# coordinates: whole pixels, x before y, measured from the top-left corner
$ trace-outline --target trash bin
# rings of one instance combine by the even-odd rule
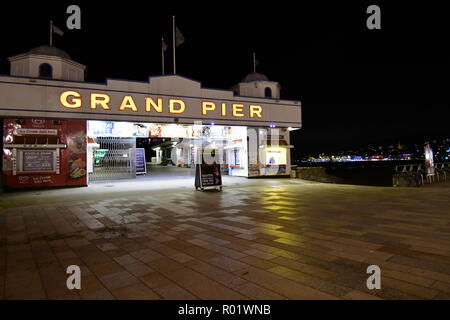
[[[291,170],[290,175],[291,178],[296,178],[296,167],[298,166],[291,166]]]

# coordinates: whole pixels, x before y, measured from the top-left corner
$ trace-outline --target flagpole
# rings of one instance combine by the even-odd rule
[[[52,45],[52,38],[53,28],[53,24],[51,20],[50,22],[50,43],[49,41],[50,45],[51,47]]]
[[[253,72],[256,73],[256,56],[254,52],[253,55]]]
[[[165,73],[164,62],[164,38],[162,38],[161,48],[162,52],[161,50],[162,58],[162,75],[166,74]]]
[[[176,29],[175,22],[175,15],[173,15],[173,73],[176,74],[176,48],[175,50],[176,44],[176,38],[175,31],[176,33],[175,27]]]

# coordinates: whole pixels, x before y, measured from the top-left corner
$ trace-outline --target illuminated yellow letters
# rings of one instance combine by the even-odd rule
[[[79,93],[75,91],[64,91],[60,96],[60,101],[63,106],[67,108],[71,108],[72,109],[81,107],[81,97]],[[73,97],[69,103],[68,99],[69,97]]]
[[[146,112],[150,112],[152,107],[158,112],[162,112],[162,98],[157,98],[157,105],[152,98],[147,97],[146,100]]]
[[[126,109],[130,109],[135,112],[137,112],[138,111],[134,101],[132,97],[128,95],[124,97],[121,105],[119,108],[120,111],[122,111]]]
[[[110,98],[107,94],[96,94],[92,93],[91,96],[91,104],[90,108],[92,109],[96,109],[98,104],[101,105],[104,110],[108,110],[110,109],[108,105]]]
[[[244,105],[240,104],[232,104],[233,116],[236,117],[244,117],[243,110]]]
[[[202,114],[205,115],[209,112],[207,111],[212,111],[216,109],[216,107],[215,103],[211,102],[207,102],[206,101],[202,102]]]
[[[260,118],[262,118],[261,112],[262,114],[262,110],[261,106],[257,105],[250,105],[250,117],[254,117],[254,115],[255,115]]]
[[[219,114],[223,117],[229,116],[236,117],[263,118],[263,108],[261,105],[221,102],[205,101],[201,101],[201,114],[204,116],[212,113]],[[145,112],[163,113],[178,114],[183,114],[186,109],[186,102],[181,99],[170,98],[156,97],[144,97],[145,101]],[[71,90],[61,92],[60,97],[60,102],[63,107],[71,109],[82,108],[82,96],[78,91]],[[90,109],[110,110],[111,98],[108,94],[102,93],[90,93]],[[124,95],[119,106],[119,111],[132,110],[134,113],[139,111],[132,95]],[[168,109],[166,112],[166,100]],[[231,111],[227,109],[231,106]],[[220,103],[220,112],[218,107]],[[86,103],[85,107],[88,107]]]
[[[183,113],[185,110],[185,105],[184,101],[176,99],[169,99],[169,112],[172,113],[178,114],[179,113]],[[174,106],[176,104],[180,105],[179,106],[179,109],[175,109]]]
[[[221,105],[221,115],[224,116],[226,115],[226,105],[227,104],[223,103]]]

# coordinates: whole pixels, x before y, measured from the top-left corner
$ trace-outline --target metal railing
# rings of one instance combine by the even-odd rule
[[[428,184],[434,183],[434,177],[436,176],[438,182],[442,180],[447,180],[447,173],[450,173],[450,163],[437,163],[434,165],[435,171],[434,169],[435,174],[433,175],[428,174],[426,170],[423,168],[423,164],[414,164],[400,165],[396,165],[395,170],[398,173],[407,173],[416,179],[420,185],[424,185],[425,178]]]
[[[422,164],[410,164],[406,165],[396,165],[395,170],[396,172],[401,173],[407,173],[413,177],[416,181],[418,185],[424,185],[424,172],[421,167],[422,167]]]
[[[438,182],[441,180],[441,176],[443,176],[444,180],[447,180],[447,173],[450,173],[450,163],[436,163],[435,166],[435,171],[437,176]]]

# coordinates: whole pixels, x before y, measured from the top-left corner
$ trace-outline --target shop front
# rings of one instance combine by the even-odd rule
[[[267,134],[269,129],[240,126],[206,125],[197,124],[193,125],[98,121],[87,121],[87,165],[88,181],[93,182],[118,179],[136,178],[140,174],[152,175],[152,169],[156,166],[175,166],[181,168],[194,168],[199,153],[206,149],[218,150],[214,161],[220,164],[222,174],[230,176],[253,177],[271,175],[289,175],[288,163],[290,146],[285,139],[289,139],[288,130],[277,130],[285,133],[281,140],[278,135],[276,142],[281,141],[280,145],[272,146]]]
[[[147,175],[151,181],[153,171],[156,166],[176,166],[185,170],[194,168],[199,153],[206,149],[218,150],[213,161],[220,164],[222,175],[246,177],[273,176],[289,175],[289,131],[285,129],[256,128],[243,126],[166,124],[88,120],[65,120],[22,118],[4,118],[3,172],[4,186],[9,189],[60,186],[85,186],[92,183],[99,183],[122,179],[135,179],[140,175]],[[271,140],[268,133],[275,130],[285,134]],[[272,145],[273,141],[278,142],[276,146]]]
[[[203,150],[214,150],[214,162],[219,164],[222,174],[230,176],[250,177],[290,175],[290,131],[301,128],[301,102],[279,99],[279,85],[260,74],[252,73],[230,90],[204,89],[199,82],[176,75],[152,77],[143,82],[108,79],[105,84],[83,82],[84,66],[75,63],[59,50],[50,47],[40,48],[25,54],[10,58],[12,76],[0,76],[0,117],[3,139],[2,143],[3,155],[2,167],[4,187],[8,189],[58,186],[85,186],[92,183],[122,179],[134,179],[145,176],[152,180],[152,169],[167,166],[186,169],[193,168],[200,155],[203,160]],[[33,70],[44,60],[50,63],[61,63],[60,73],[54,73],[53,78],[36,76]],[[77,69],[79,76],[73,81],[65,69]],[[267,88],[271,88],[274,96],[266,97]],[[33,61],[28,69],[20,65]]]

